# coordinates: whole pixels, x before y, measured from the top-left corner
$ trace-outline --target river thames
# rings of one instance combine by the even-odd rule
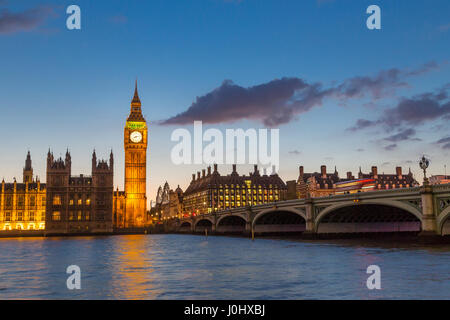
[[[254,241],[244,238],[183,235],[128,235],[122,236],[53,238],[24,238],[0,239],[0,299],[261,299],[450,299],[450,245],[425,246],[389,243],[368,243],[360,244],[361,240],[311,242],[273,239],[258,239]],[[69,265],[78,265],[81,270],[81,290],[68,290],[66,284],[67,277],[66,269]],[[378,265],[381,269],[381,290],[369,290],[365,284],[369,275],[365,272],[369,265]]]

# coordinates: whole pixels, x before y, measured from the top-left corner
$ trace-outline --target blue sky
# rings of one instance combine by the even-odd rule
[[[328,0],[282,1],[270,0],[90,1],[3,1],[0,6],[0,134],[3,138],[0,150],[0,176],[11,182],[13,177],[20,177],[27,150],[31,150],[35,172],[44,179],[46,154],[49,146],[57,156],[70,148],[73,160],[73,173],[89,174],[91,154],[94,147],[99,157],[107,158],[111,147],[116,157],[115,184],[123,188],[123,129],[137,76],[143,111],[149,124],[148,197],[154,199],[157,189],[166,179],[174,189],[178,183],[186,189],[192,173],[205,166],[175,166],[170,162],[171,132],[178,127],[157,124],[187,110],[193,105],[204,111],[195,100],[221,87],[224,80],[230,80],[242,90],[285,78],[301,79],[310,85],[320,83],[321,89],[335,92],[307,110],[296,110],[288,120],[274,125],[281,130],[280,175],[286,180],[297,179],[298,165],[304,165],[307,172],[318,171],[322,163],[333,171],[335,164],[343,177],[346,171],[368,170],[376,164],[381,172],[395,172],[395,166],[411,167],[421,181],[417,160],[423,152],[431,158],[430,173],[442,173],[448,161],[450,145],[438,141],[449,137],[447,106],[449,100],[433,98],[430,105],[437,105],[437,113],[430,119],[426,107],[418,119],[396,112],[400,102],[406,100],[405,109],[423,101],[423,94],[438,94],[450,81],[450,1],[350,1]],[[376,99],[371,92],[375,88],[362,85],[357,96],[349,98],[345,89],[362,79],[375,80],[381,71],[399,69],[399,79],[380,79],[382,93]],[[243,111],[234,120],[222,123],[220,119],[204,127],[229,128],[267,128],[262,118],[249,118],[247,107],[236,105]],[[66,30],[66,9],[72,3],[81,7],[82,30]],[[372,4],[380,5],[382,30],[367,30],[365,9]],[[351,130],[360,118],[375,124],[359,130]],[[277,106],[271,105],[264,110],[269,116],[278,112]],[[213,115],[216,106],[207,104]],[[238,170],[245,174],[250,168],[244,167]],[[219,171],[228,172],[230,168],[223,166]],[[192,124],[181,124],[185,128],[192,129]]]

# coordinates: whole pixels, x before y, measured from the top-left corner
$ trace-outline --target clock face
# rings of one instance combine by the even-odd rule
[[[130,134],[130,139],[133,143],[137,143],[141,142],[142,138],[142,134],[139,131],[135,131]]]

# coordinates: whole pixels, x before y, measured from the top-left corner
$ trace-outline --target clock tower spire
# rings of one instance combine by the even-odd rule
[[[124,220],[120,223],[125,227],[145,227],[147,220],[146,207],[147,203],[146,192],[146,161],[148,129],[147,124],[142,114],[141,103],[138,93],[137,82],[136,79],[134,95],[131,104],[130,114],[127,119],[124,130],[125,167],[125,203],[126,201]]]

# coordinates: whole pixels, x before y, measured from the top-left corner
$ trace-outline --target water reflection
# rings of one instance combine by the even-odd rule
[[[60,238],[34,238],[0,239],[0,299],[219,299],[399,299],[450,299],[450,277],[448,273],[450,262],[450,245],[431,246],[411,245],[404,241],[344,240],[301,241],[270,239],[257,239],[253,242],[244,238],[191,236],[187,235],[133,235],[129,236]],[[82,290],[68,290],[66,286],[66,267],[73,264],[80,266],[82,275]],[[382,290],[370,290],[366,289],[367,267],[373,264],[379,265],[382,272]]]

